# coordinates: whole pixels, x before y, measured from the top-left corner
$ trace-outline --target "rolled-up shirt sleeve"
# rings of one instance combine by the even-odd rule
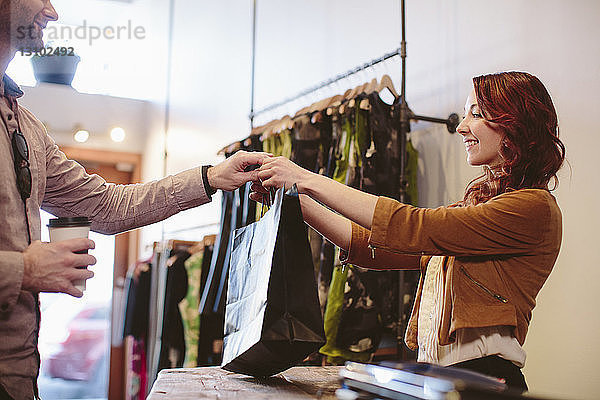
[[[157,222],[182,211],[211,201],[204,188],[200,166],[156,181],[143,184],[117,185],[108,183],[98,175],[89,175],[81,165],[67,158],[50,137],[46,135],[46,185],[42,208],[51,213],[62,217],[85,216],[91,219],[93,231],[106,234],[115,234]]]
[[[348,252],[342,251],[340,255],[340,260],[345,264],[352,264],[367,268],[383,270],[396,269],[419,269],[419,262],[420,256],[401,254],[383,250],[374,251],[369,246],[368,239],[371,235],[371,231],[353,222],[352,223],[352,236]]]
[[[3,313],[10,313],[15,305],[21,292],[24,269],[23,253],[12,251],[0,251],[0,275],[3,277],[0,280],[0,320]]]

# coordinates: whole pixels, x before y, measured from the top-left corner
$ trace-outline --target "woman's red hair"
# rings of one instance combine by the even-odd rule
[[[553,103],[547,90],[538,78],[528,73],[512,71],[478,76],[472,79],[478,104],[486,120],[500,130],[504,135],[501,145],[500,154],[504,161],[502,165],[492,169],[487,168],[484,174],[470,183],[466,190],[463,202],[466,205],[484,202],[503,192],[527,188],[539,188],[548,189],[549,181],[554,179],[554,189],[558,183],[556,174],[564,162],[565,154],[565,145],[559,140],[558,119]]]

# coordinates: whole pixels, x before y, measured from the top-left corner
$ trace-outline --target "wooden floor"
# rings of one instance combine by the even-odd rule
[[[340,388],[339,375],[340,367],[328,366],[330,367],[295,367],[269,378],[254,378],[225,371],[218,367],[209,367],[185,369],[167,369],[160,372],[147,399],[152,400],[175,399],[242,399],[246,400],[265,399],[335,399],[335,390]]]

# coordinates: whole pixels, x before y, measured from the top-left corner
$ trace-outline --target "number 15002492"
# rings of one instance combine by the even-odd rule
[[[48,47],[38,48],[21,48],[17,50],[20,52],[21,56],[29,56],[33,55],[42,56],[75,56],[74,47],[52,47]]]

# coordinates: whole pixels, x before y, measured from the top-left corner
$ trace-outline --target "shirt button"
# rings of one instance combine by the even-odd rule
[[[12,114],[9,114],[7,117],[7,118],[9,121],[12,120]]]

